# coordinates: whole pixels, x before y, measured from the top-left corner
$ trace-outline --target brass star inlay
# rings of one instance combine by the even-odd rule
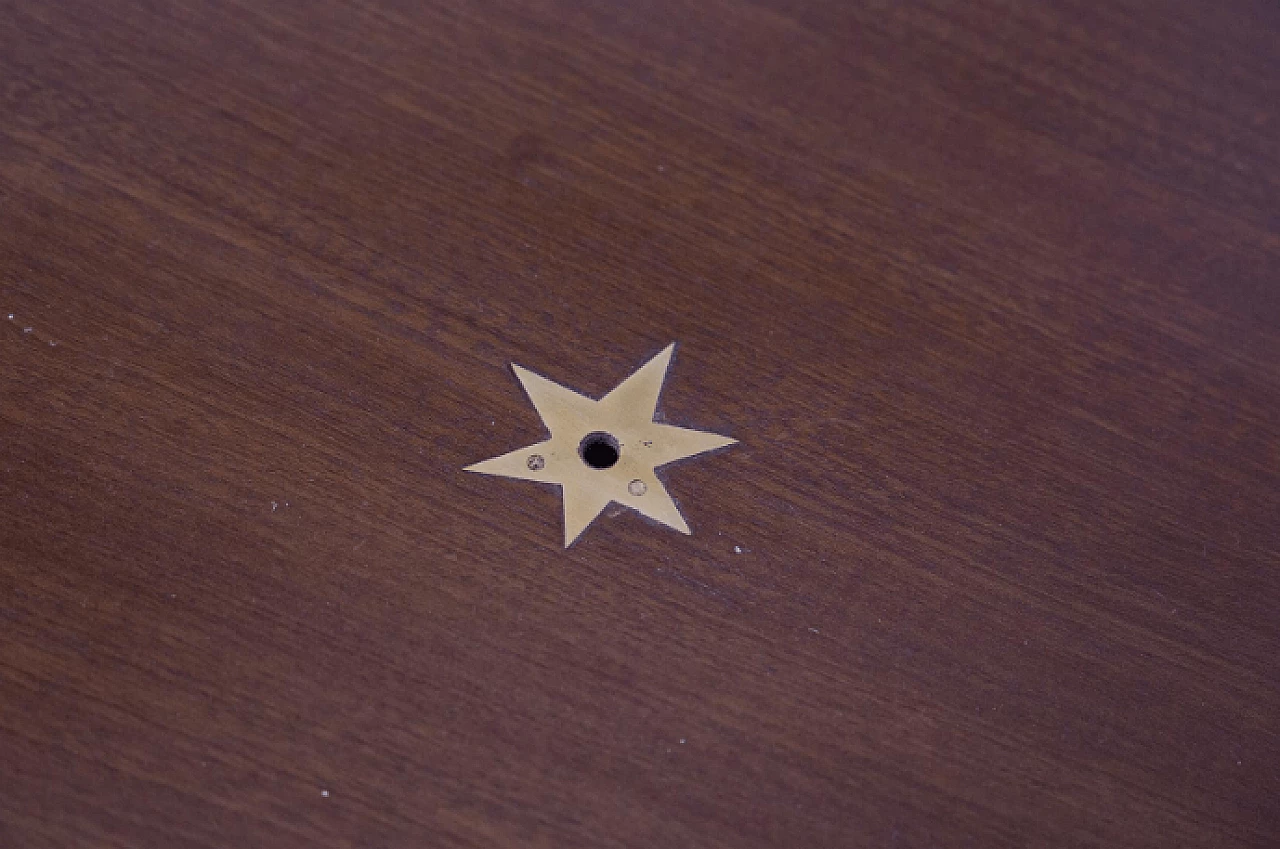
[[[559,485],[563,491],[565,546],[571,545],[609,503],[616,502],[688,535],[691,530],[655,472],[658,467],[737,442],[733,438],[654,422],[657,403],[675,346],[674,342],[603,397],[596,401],[514,364],[513,369],[552,437],[548,440],[466,467],[466,471]]]

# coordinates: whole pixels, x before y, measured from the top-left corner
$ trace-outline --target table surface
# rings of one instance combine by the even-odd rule
[[[0,847],[1276,847],[1280,837],[1280,9],[1272,0],[1065,2],[552,2],[17,0],[0,15]],[[663,472],[694,533],[687,537],[614,507],[566,551],[556,488],[462,473],[461,467],[543,436],[510,362],[597,397],[673,340],[679,343],[659,411],[666,422],[733,435],[741,444]]]

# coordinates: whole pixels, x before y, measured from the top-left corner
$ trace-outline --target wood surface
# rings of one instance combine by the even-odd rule
[[[443,3],[414,0],[0,0],[0,847],[1277,847],[1280,834],[1280,10],[1274,0],[798,2],[794,0]],[[741,445],[667,469],[692,537],[613,510],[565,551],[556,489],[462,473],[462,466],[540,439],[542,427],[508,366],[513,361],[590,395],[604,392],[673,340],[679,343],[660,411],[667,422],[733,435]]]

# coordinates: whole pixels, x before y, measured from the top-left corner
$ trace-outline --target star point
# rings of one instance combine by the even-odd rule
[[[661,466],[737,443],[735,439],[716,434],[654,422],[658,401],[675,348],[674,341],[597,401],[513,363],[511,367],[552,438],[464,467],[468,472],[560,485],[563,500],[565,548],[571,546],[610,503],[618,503],[686,535],[692,532],[669,492],[654,471]]]

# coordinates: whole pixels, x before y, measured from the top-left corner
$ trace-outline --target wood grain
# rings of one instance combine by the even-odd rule
[[[0,847],[1172,847],[1280,846],[1280,9],[1271,0],[1066,2],[554,2],[5,0],[0,26]],[[556,490],[462,474],[462,466],[538,439],[541,427],[507,366],[513,360],[584,392],[600,394],[673,339],[680,343],[662,403],[664,419],[738,437],[734,450],[671,468],[665,478],[695,533],[687,538],[627,513],[603,518],[565,552]]]

